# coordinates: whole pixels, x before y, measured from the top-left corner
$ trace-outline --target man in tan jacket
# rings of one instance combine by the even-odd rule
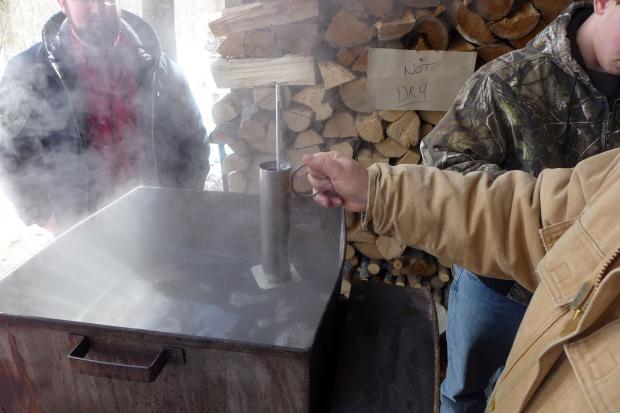
[[[378,234],[399,238],[408,245],[425,250],[445,260],[470,268],[479,274],[514,279],[534,294],[503,371],[487,407],[488,412],[620,412],[620,148],[584,160],[573,169],[547,169],[537,178],[520,171],[507,172],[494,180],[485,172],[475,172],[467,175],[415,165],[394,167],[376,164],[366,170],[358,163],[333,152],[306,156],[304,160],[309,169],[309,179],[317,192],[316,201],[326,207],[341,207],[363,214],[363,227]]]

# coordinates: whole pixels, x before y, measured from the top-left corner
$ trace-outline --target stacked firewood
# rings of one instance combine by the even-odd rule
[[[276,149],[275,83],[281,84],[281,117],[286,130],[281,130],[288,160],[294,166],[301,164],[303,154],[334,150],[358,160],[368,167],[377,162],[393,164],[415,164],[420,162],[419,143],[443,117],[444,112],[383,110],[376,111],[368,105],[366,72],[369,48],[466,51],[477,52],[479,66],[526,44],[568,5],[569,0],[384,0],[265,0],[225,10],[222,17],[209,24],[214,37],[223,39],[217,52],[222,56],[211,68],[217,87],[232,89],[230,93],[214,105],[212,115],[217,126],[210,136],[212,143],[228,145],[233,152],[224,159],[222,166],[232,191],[251,192],[257,190],[258,164],[273,159]],[[428,286],[434,290],[437,301],[445,303],[443,288],[450,280],[450,272],[428,254],[407,248],[396,239],[375,236],[361,230],[355,216],[347,215],[347,264],[342,292],[346,295],[350,279],[356,278],[412,287]],[[298,177],[293,184],[298,191],[309,190],[305,177]]]

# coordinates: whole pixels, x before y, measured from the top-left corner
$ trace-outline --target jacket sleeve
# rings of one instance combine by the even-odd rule
[[[514,95],[514,91],[493,72],[483,68],[472,76],[461,89],[451,108],[445,116],[421,144],[421,148],[424,164],[463,173],[475,171],[484,171],[497,175],[501,173],[503,164],[514,134],[518,126],[519,107],[509,102],[519,102]]]
[[[162,186],[166,186],[197,189],[203,189],[209,169],[209,146],[206,133],[201,114],[185,77],[176,63],[165,55],[161,56],[165,61],[166,73],[161,81],[160,94],[158,98],[159,104],[155,121],[155,132],[162,138],[157,140],[156,151],[159,163],[158,167]]]
[[[542,227],[578,217],[588,200],[594,196],[602,181],[620,161],[620,150],[613,150],[582,161],[575,169],[547,169],[537,178],[520,171],[508,172],[494,179],[489,174],[478,172],[465,175],[416,165],[392,167],[376,164],[369,168],[369,187],[368,206],[363,223],[364,227],[378,234],[398,238],[410,246],[424,250],[444,260],[457,263],[482,275],[515,280],[533,292],[539,282],[534,268],[546,252],[538,233]]]
[[[48,195],[49,181],[49,169],[45,161],[41,137],[29,129],[28,125],[36,109],[31,105],[41,98],[37,94],[30,77],[33,63],[21,55],[9,62],[0,82],[0,190],[5,193],[13,204],[20,218],[27,224],[33,224],[44,225],[52,215],[52,210]]]

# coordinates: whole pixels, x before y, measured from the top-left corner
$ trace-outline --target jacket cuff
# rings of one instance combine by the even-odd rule
[[[380,174],[380,170],[377,163],[368,168],[368,185],[367,206],[366,211],[361,213],[361,226],[364,231],[370,232],[374,232],[373,219],[373,215],[372,213],[375,205],[376,195],[376,184]]]

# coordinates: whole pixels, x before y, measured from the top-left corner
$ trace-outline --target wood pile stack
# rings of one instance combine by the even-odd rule
[[[478,53],[478,66],[488,62],[505,53],[524,46],[568,5],[568,0],[367,0],[265,0],[224,10],[223,16],[209,24],[212,33],[223,40],[217,52],[222,56],[211,68],[217,87],[232,89],[230,93],[213,106],[212,115],[217,126],[210,136],[211,143],[228,145],[234,153],[227,156],[222,165],[232,191],[251,192],[257,190],[258,164],[274,159],[276,130],[274,84],[282,84],[281,113],[286,130],[281,130],[289,162],[294,166],[300,164],[303,154],[334,150],[355,158],[367,166],[377,162],[393,164],[417,164],[420,160],[419,143],[443,117],[444,112],[376,110],[368,106],[366,73],[369,48],[470,51]],[[424,253],[407,248],[397,240],[365,234],[352,214],[347,219],[348,242],[347,255],[348,269],[342,292],[347,293],[347,278],[355,277],[413,287],[430,286],[443,303],[442,289],[450,279],[449,270],[439,266],[434,258]],[[294,182],[296,190],[303,191],[310,189],[304,176]]]

